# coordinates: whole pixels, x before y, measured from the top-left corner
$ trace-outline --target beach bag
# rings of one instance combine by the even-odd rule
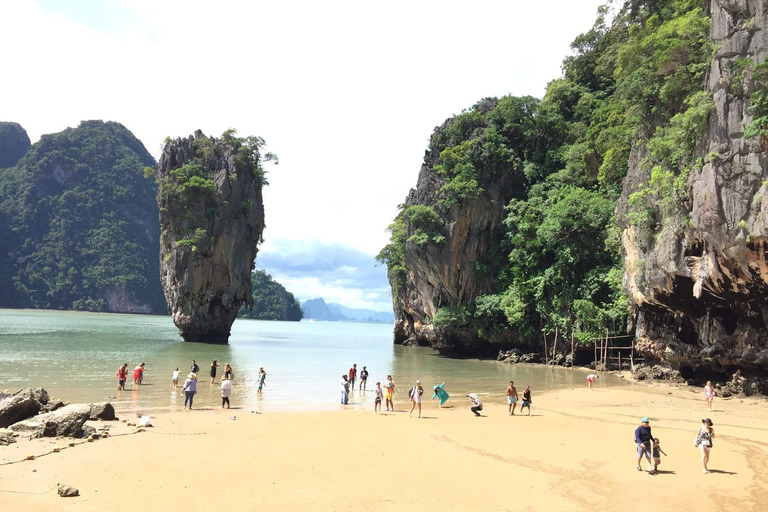
[[[416,388],[411,388],[409,392],[409,399],[412,399],[413,398],[414,390]]]

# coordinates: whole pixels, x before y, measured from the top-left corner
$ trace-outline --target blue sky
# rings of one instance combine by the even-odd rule
[[[388,2],[272,0],[16,0],[0,2],[0,45],[3,49],[4,78],[0,83],[0,120],[20,122],[33,141],[91,118],[121,122],[157,157],[165,137],[188,136],[198,129],[211,136],[235,127],[240,135],[259,135],[266,140],[268,150],[278,154],[280,165],[268,168],[269,185],[264,192],[267,226],[259,264],[301,298],[322,296],[349,307],[381,309],[390,307],[379,291],[389,288],[382,269],[374,269],[374,256],[388,241],[387,229],[416,179],[433,128],[483,98],[508,94],[543,96],[547,82],[557,77],[572,40],[592,26],[601,0],[550,0],[536,3],[517,0],[392,0]],[[326,251],[301,268],[289,263],[308,251]],[[328,248],[333,248],[335,269],[329,269]]]

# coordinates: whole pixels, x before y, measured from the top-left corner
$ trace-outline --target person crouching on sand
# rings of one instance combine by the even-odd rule
[[[471,410],[475,415],[477,417],[481,416],[480,411],[484,410],[483,409],[483,404],[479,399],[476,394],[472,393],[466,396],[472,404]]]

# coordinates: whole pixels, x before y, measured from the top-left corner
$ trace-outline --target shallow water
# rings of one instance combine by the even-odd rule
[[[445,382],[445,389],[452,396],[447,405],[465,405],[463,397],[472,391],[484,401],[505,402],[505,390],[510,380],[515,380],[520,396],[526,384],[531,386],[535,405],[536,394],[546,390],[585,385],[585,372],[562,369],[548,370],[538,365],[506,365],[492,361],[446,359],[430,349],[393,346],[391,325],[379,324],[327,322],[281,322],[238,319],[233,326],[229,346],[184,343],[169,316],[126,315],[52,311],[0,310],[0,390],[13,391],[26,386],[44,387],[53,397],[73,403],[111,401],[118,410],[145,411],[177,411],[182,409],[184,396],[180,388],[193,360],[200,366],[198,392],[195,398],[195,408],[220,407],[219,382],[210,386],[209,370],[213,359],[219,360],[218,376],[222,376],[225,363],[230,362],[235,372],[231,402],[233,407],[251,410],[339,409],[341,376],[356,362],[360,371],[365,364],[370,372],[367,392],[354,391],[349,400],[353,407],[373,407],[373,389],[377,381],[385,382],[387,374],[392,374],[396,383],[395,403],[407,401],[408,391],[417,378],[425,389],[424,401],[430,400],[432,386]],[[125,391],[117,391],[116,371],[123,362],[128,363],[129,377]],[[141,362],[147,363],[143,386],[133,386],[132,369]],[[267,371],[266,385],[261,396],[256,393],[256,378],[260,365]],[[171,390],[171,375],[176,366],[182,371],[179,390]],[[628,385],[623,379],[606,374],[600,385]]]

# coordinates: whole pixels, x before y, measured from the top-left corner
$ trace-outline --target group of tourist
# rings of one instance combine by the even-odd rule
[[[190,371],[182,386],[185,397],[183,409],[192,409],[194,397],[197,392],[199,366],[193,358]],[[221,408],[230,408],[230,399],[232,391],[232,381],[234,377],[234,372],[230,363],[226,363],[223,375],[220,380]],[[127,378],[128,369],[128,363],[125,363],[118,368],[116,375],[118,379],[118,391],[124,390]],[[134,370],[134,385],[137,386],[142,384],[146,364],[142,361]],[[260,367],[257,379],[257,393],[261,394],[265,385],[266,375],[264,367]],[[210,370],[210,384],[214,386],[217,375],[217,370],[220,365],[218,361],[214,359],[211,363]],[[173,389],[177,389],[180,378],[180,371],[177,366],[171,375],[171,384]]]
[[[648,417],[643,417],[640,424],[635,431],[635,440],[637,451],[637,471],[642,471],[641,463],[644,456],[647,461],[649,474],[654,475],[658,472],[658,467],[661,463],[661,455],[667,455],[661,448],[659,438],[653,437]],[[709,472],[708,465],[712,446],[715,435],[713,427],[713,421],[709,418],[704,418],[695,438],[693,445],[701,451],[702,471],[705,475]]]
[[[349,397],[354,388],[356,382],[358,378],[357,364],[355,363],[350,368],[347,374],[342,374],[341,391],[341,403],[345,405],[349,404]],[[358,391],[367,391],[367,381],[369,374],[366,366],[363,366],[363,368],[359,373],[359,387]]]

